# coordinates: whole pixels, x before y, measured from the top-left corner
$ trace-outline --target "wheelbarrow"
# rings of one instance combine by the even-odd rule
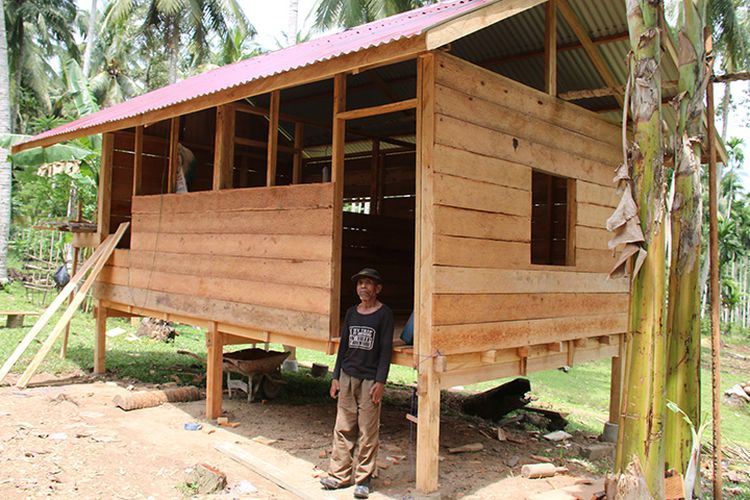
[[[268,399],[273,399],[279,396],[285,383],[281,375],[281,365],[291,352],[266,351],[258,348],[250,348],[223,354],[223,369],[227,374],[228,396],[232,398],[232,390],[236,388],[246,392],[250,403],[258,396]],[[241,380],[231,378],[231,373],[247,376],[247,384]]]

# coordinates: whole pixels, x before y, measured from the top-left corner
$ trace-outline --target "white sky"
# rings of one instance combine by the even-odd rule
[[[249,20],[255,27],[258,32],[256,40],[262,47],[271,50],[278,48],[277,40],[281,43],[285,43],[284,34],[288,30],[289,8],[289,0],[237,0],[243,7]],[[744,99],[745,106],[737,108],[730,117],[728,137],[737,136],[743,138],[745,143],[745,165],[742,174],[744,178],[746,191],[750,191],[750,108],[750,99]],[[311,23],[311,13],[317,0],[299,0],[298,31],[307,32]],[[750,83],[744,82],[733,83],[733,95],[736,101],[742,92],[747,92],[750,88]],[[723,85],[717,84],[715,88],[717,111],[724,91]],[[90,9],[91,0],[76,0],[82,9]],[[99,8],[101,13],[102,0],[97,0]],[[716,126],[721,127],[720,121]]]

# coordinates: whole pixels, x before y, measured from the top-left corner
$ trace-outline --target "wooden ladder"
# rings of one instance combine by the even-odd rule
[[[30,379],[53,346],[60,334],[64,331],[78,308],[85,298],[88,291],[108,260],[131,223],[121,223],[116,232],[110,235],[100,244],[92,255],[48,307],[26,335],[0,369],[0,383],[6,377],[10,370],[60,307],[76,288],[77,284],[81,281],[90,269],[91,272],[55,326],[53,330],[16,384],[17,388],[25,388]]]

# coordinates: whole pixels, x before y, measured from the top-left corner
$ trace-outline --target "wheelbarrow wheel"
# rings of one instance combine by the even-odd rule
[[[262,378],[263,380],[261,388],[265,399],[272,400],[277,398],[281,393],[283,389],[284,383],[282,377],[278,374],[268,374]]]

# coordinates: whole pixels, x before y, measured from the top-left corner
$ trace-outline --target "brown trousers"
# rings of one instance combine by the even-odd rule
[[[381,404],[373,404],[370,392],[376,381],[358,379],[348,375],[342,370],[339,377],[340,391],[338,396],[337,413],[333,438],[333,448],[329,475],[341,483],[350,484],[353,479],[355,484],[361,484],[375,474],[379,439],[379,425]],[[355,444],[357,447],[355,466],[354,462]]]

